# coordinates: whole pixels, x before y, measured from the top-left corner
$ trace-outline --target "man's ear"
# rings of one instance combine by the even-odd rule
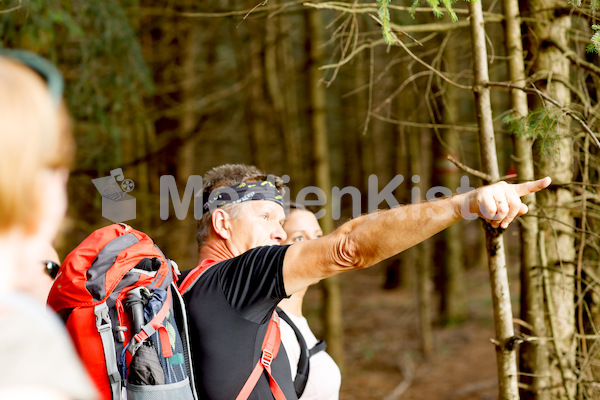
[[[216,235],[220,238],[224,240],[229,240],[231,237],[230,224],[229,222],[230,218],[229,214],[225,211],[221,209],[216,209],[212,214],[211,218],[212,222],[213,229]]]

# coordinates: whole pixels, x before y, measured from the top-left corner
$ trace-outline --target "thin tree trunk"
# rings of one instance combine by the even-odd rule
[[[384,285],[384,289],[394,289],[399,287],[408,288],[414,288],[416,273],[415,267],[416,248],[410,248],[392,258],[392,262],[386,266],[386,275]],[[410,177],[410,165],[411,159],[409,145],[410,128],[398,124],[395,128],[396,136],[394,160],[393,164],[395,173],[403,176],[406,187],[408,187],[408,181]],[[405,120],[410,118],[410,113],[415,110],[410,107],[406,107],[406,104],[413,104],[416,100],[415,92],[411,88],[407,88],[401,97],[393,101],[395,112],[400,120]],[[396,85],[400,86],[407,77],[410,72],[403,67],[395,73]],[[410,202],[410,191],[405,189],[399,191],[396,196],[400,204],[406,204]]]
[[[364,189],[368,187],[368,176],[374,172],[374,160],[373,139],[369,133],[362,130],[368,113],[370,112],[369,107],[369,94],[368,90],[363,90],[355,95],[357,102],[356,106],[357,108],[354,117],[356,123],[354,127],[357,131],[359,139],[359,166],[362,176],[361,185]],[[358,88],[364,88],[369,84],[368,75],[370,59],[365,54],[356,58],[354,62],[355,74],[354,85]]]
[[[419,319],[421,349],[423,356],[427,357],[433,353],[433,341],[432,318],[431,314],[432,306],[431,257],[431,245],[432,241],[429,240],[419,244],[416,248],[416,262],[412,267],[416,269],[417,273],[417,304]],[[431,141],[430,132],[421,129],[415,131],[409,135],[409,139],[411,172],[415,186],[420,189],[420,197],[411,199],[413,203],[419,202],[424,199],[424,194],[430,186],[428,169],[431,162],[430,152],[422,152],[422,148],[431,148]],[[421,179],[415,182],[415,177],[419,177]]]
[[[328,139],[328,131],[326,117],[326,95],[324,85],[320,84],[322,74],[318,69],[323,60],[321,45],[323,41],[324,31],[322,19],[322,14],[318,11],[307,11],[308,27],[307,31],[310,50],[310,77],[309,81],[311,105],[312,109],[311,124],[314,142],[313,147],[315,159],[316,185],[327,193],[331,193],[331,178]],[[341,296],[339,276],[327,278],[323,283],[325,291],[325,316],[326,338],[328,345],[328,352],[336,361],[339,366],[343,369],[343,329]],[[330,198],[326,205],[326,216],[319,221],[325,234],[333,231],[334,227],[332,216],[332,204]]]
[[[187,20],[182,22],[183,28],[180,35],[185,37],[185,50],[183,54],[182,68],[179,77],[181,85],[181,95],[182,113],[180,117],[180,136],[184,138],[177,157],[178,162],[177,167],[178,174],[177,179],[181,194],[184,189],[189,176],[194,174],[196,156],[196,138],[191,134],[197,122],[197,118],[193,103],[198,94],[198,76],[196,72],[199,52],[199,44],[200,26],[195,20]],[[175,222],[176,228],[172,230],[171,236],[174,253],[184,264],[181,266],[194,266],[197,260],[197,246],[195,241],[189,239],[195,237],[196,223],[191,207],[184,220]]]
[[[264,38],[262,35],[263,31],[262,27],[258,26],[259,22],[255,20],[253,21],[245,21],[248,25],[247,64],[240,65],[240,76],[245,77],[248,82],[245,101],[245,116],[248,126],[248,131],[252,157],[252,163],[260,169],[265,170],[269,160],[266,142],[267,129],[268,125],[266,120],[268,111],[266,110],[267,104],[265,93],[263,89],[265,71],[263,67],[263,44]]]
[[[440,270],[442,278],[440,282],[441,290],[440,308],[442,321],[446,324],[452,324],[464,321],[467,317],[467,298],[464,255],[463,245],[464,229],[463,223],[457,223],[444,230],[438,240],[444,243],[440,246],[436,246],[435,251],[439,253],[433,258],[440,261],[435,263]],[[444,149],[440,143],[437,144],[436,176],[440,181],[441,185],[454,191],[460,186],[460,170],[445,157],[450,153],[457,153],[460,146],[461,137],[458,132],[451,130],[441,131],[445,147]],[[443,106],[443,118],[445,123],[453,125],[461,120],[461,102],[462,90],[449,85],[446,88],[445,102]],[[459,59],[463,50],[460,46],[453,45],[451,41],[445,51],[446,69],[450,74],[459,73],[462,69]],[[457,36],[452,31],[447,34]]]
[[[561,398],[574,399],[576,394],[575,369],[576,362],[575,321],[575,305],[574,301],[576,252],[574,228],[575,222],[570,209],[573,199],[572,192],[560,183],[573,181],[573,138],[570,132],[570,118],[559,118],[556,133],[546,143],[547,154],[541,155],[536,161],[541,176],[548,175],[552,177],[554,185],[538,196],[539,208],[546,219],[540,226],[541,239],[546,250],[544,255],[546,263],[542,263],[544,283],[547,327],[554,359],[551,365],[549,386],[553,388],[551,396]],[[552,46],[542,46],[544,39],[550,39],[564,46],[568,44],[568,31],[571,26],[571,15],[557,12],[564,7],[564,2],[557,0],[531,0],[529,4],[535,22],[532,26],[535,40],[531,47],[535,57],[532,73],[541,73],[551,76],[569,77],[570,63],[561,51]],[[570,105],[571,93],[568,87],[556,80],[551,80],[544,86],[544,82],[537,82],[538,87],[565,107]]]
[[[520,392],[523,399],[548,400],[550,394],[547,389],[549,372],[548,353],[545,339],[546,335],[546,329],[544,317],[544,303],[542,275],[540,271],[540,263],[539,250],[537,245],[538,227],[538,222],[537,218],[525,215],[519,225],[521,236],[521,318],[531,326],[531,330],[523,332],[528,335],[541,338],[535,341],[522,343],[520,350],[520,359],[521,381],[524,386]],[[521,33],[521,21],[518,0],[503,0],[506,25],[505,30],[508,59],[509,75],[511,82],[523,86],[526,78],[523,54],[523,47]],[[517,163],[516,167],[517,175],[520,180],[534,180],[534,173],[532,139],[524,135],[514,135],[514,143]],[[526,117],[528,113],[527,94],[519,90],[511,90],[511,100],[512,108],[517,117]],[[530,216],[538,213],[535,193],[521,198],[528,207]]]
[[[279,20],[279,31],[283,36],[280,43],[282,68],[285,81],[283,92],[285,103],[285,119],[283,128],[285,137],[286,165],[293,179],[295,179],[297,190],[307,185],[308,180],[302,166],[302,162],[305,158],[304,156],[307,143],[303,140],[299,114],[299,88],[297,82],[301,82],[303,79],[293,79],[297,72],[295,68],[293,53],[294,48],[291,40],[293,33],[286,30],[285,24],[285,20]]]
[[[503,237],[499,229],[494,229],[486,223],[486,244],[488,252],[488,264],[490,272],[496,341],[497,366],[499,383],[499,400],[514,400],[519,398],[516,356],[515,350],[509,345],[510,339],[514,337],[513,318],[508,281]],[[491,108],[490,89],[484,85],[489,81],[485,35],[481,1],[469,3],[472,33],[472,43],[474,59],[475,89],[476,108],[480,134],[480,148],[482,160],[482,169],[493,179],[498,179],[499,175]]]
[[[265,22],[266,32],[265,59],[265,78],[269,94],[273,102],[273,110],[271,114],[281,128],[282,138],[285,151],[285,173],[291,177],[290,183],[297,191],[304,187],[303,182],[306,182],[301,164],[303,144],[301,138],[297,99],[298,88],[295,82],[292,56],[290,50],[289,35],[281,25],[287,21],[289,24],[289,19],[279,18],[267,18]]]

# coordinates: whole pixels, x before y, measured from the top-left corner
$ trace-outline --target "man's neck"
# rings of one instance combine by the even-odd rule
[[[199,265],[203,260],[207,259],[218,260],[224,260],[232,258],[236,256],[231,251],[228,247],[225,242],[213,240],[214,241],[208,241],[207,243],[200,247],[199,251],[198,260]]]

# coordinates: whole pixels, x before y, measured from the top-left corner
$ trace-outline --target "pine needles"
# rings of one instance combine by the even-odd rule
[[[390,15],[389,8],[390,0],[377,0],[378,7],[378,16],[381,24],[383,37],[386,43],[390,45],[394,44],[397,40],[396,36],[392,31],[390,25]],[[456,13],[451,6],[459,0],[426,0],[426,1],[432,9],[433,14],[438,18],[442,18],[444,14],[444,8],[449,14],[452,22],[456,22],[458,18]],[[413,0],[410,10],[410,15],[414,20],[417,10],[422,0]]]
[[[560,108],[548,106],[531,110],[527,116],[518,116],[514,114],[509,114],[503,118],[503,122],[508,125],[508,129],[509,133],[520,137],[527,136],[537,141],[539,148],[540,154],[544,155],[549,153],[549,149],[558,135],[558,123],[563,114]]]

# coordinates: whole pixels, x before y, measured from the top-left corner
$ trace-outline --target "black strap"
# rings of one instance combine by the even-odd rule
[[[282,319],[292,328],[296,336],[300,346],[300,355],[298,363],[296,376],[294,379],[294,386],[297,396],[300,397],[304,391],[308,379],[309,369],[309,350],[303,336],[298,328],[291,320],[287,314],[277,306],[277,312]]]
[[[323,340],[319,340],[315,345],[315,346],[310,349],[309,350],[309,357],[311,357],[320,352],[325,350],[327,347],[327,345],[325,341]]]

